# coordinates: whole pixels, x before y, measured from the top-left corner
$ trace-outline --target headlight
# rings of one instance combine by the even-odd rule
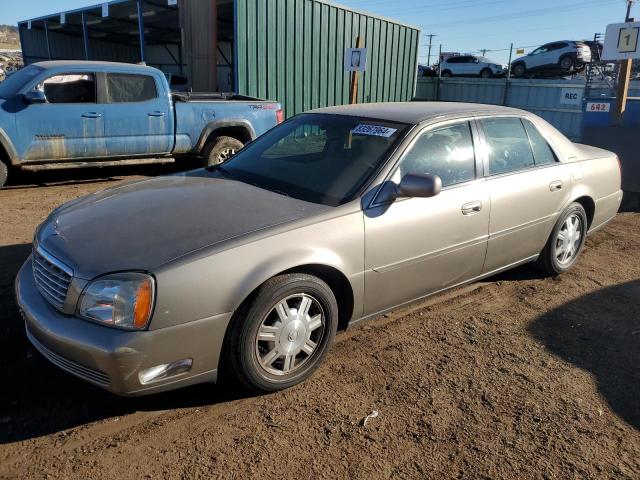
[[[143,273],[131,272],[112,274],[100,277],[89,283],[81,297],[78,313],[80,317],[107,325],[127,329],[139,330],[146,327],[150,318],[154,304],[155,286],[153,277]]]

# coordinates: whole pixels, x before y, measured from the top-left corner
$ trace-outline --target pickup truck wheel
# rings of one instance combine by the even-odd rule
[[[8,168],[6,164],[2,161],[0,159],[0,188],[2,188],[6,183],[8,176]]]
[[[243,385],[253,391],[272,392],[290,387],[307,379],[323,361],[333,342],[338,325],[338,309],[335,297],[329,286],[319,278],[305,274],[286,274],[274,277],[262,285],[252,299],[237,311],[233,318],[227,334],[223,364],[228,372]]]
[[[203,152],[203,156],[207,166],[213,166],[221,163],[232,157],[238,151],[243,148],[244,144],[235,138],[227,136],[221,136],[209,141]]]
[[[542,253],[537,262],[537,266],[544,272],[550,275],[558,275],[568,270],[573,266],[582,250],[585,242],[588,225],[586,212],[581,204],[574,202],[561,214]]]

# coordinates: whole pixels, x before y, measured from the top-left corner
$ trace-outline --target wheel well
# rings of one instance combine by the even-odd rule
[[[246,128],[242,126],[230,126],[228,127],[224,127],[218,128],[210,133],[205,144],[205,145],[214,139],[221,136],[227,136],[235,138],[245,144],[252,140],[250,132]]]
[[[590,227],[592,223],[594,217],[595,211],[595,203],[592,198],[587,196],[582,196],[574,201],[582,205],[585,210],[587,217],[588,227]]]
[[[0,145],[0,161],[1,161],[8,167],[12,166],[11,165],[11,160],[9,155],[4,146],[1,142]]]

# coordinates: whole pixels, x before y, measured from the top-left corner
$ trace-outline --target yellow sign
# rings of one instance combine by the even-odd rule
[[[523,48],[519,48],[516,50],[516,54],[521,55],[525,54],[525,49]]]

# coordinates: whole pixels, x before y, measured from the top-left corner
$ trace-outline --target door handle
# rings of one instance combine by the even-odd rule
[[[549,188],[552,192],[561,190],[563,187],[563,182],[559,180],[552,182],[549,184]]]
[[[94,118],[92,119],[101,118],[102,116],[102,114],[97,112],[89,112],[82,114],[83,119],[84,118]]]
[[[482,202],[480,201],[475,201],[464,204],[461,209],[463,215],[473,215],[479,213],[482,209]]]
[[[148,116],[153,117],[160,117],[165,116],[165,112],[158,111],[148,112]]]

